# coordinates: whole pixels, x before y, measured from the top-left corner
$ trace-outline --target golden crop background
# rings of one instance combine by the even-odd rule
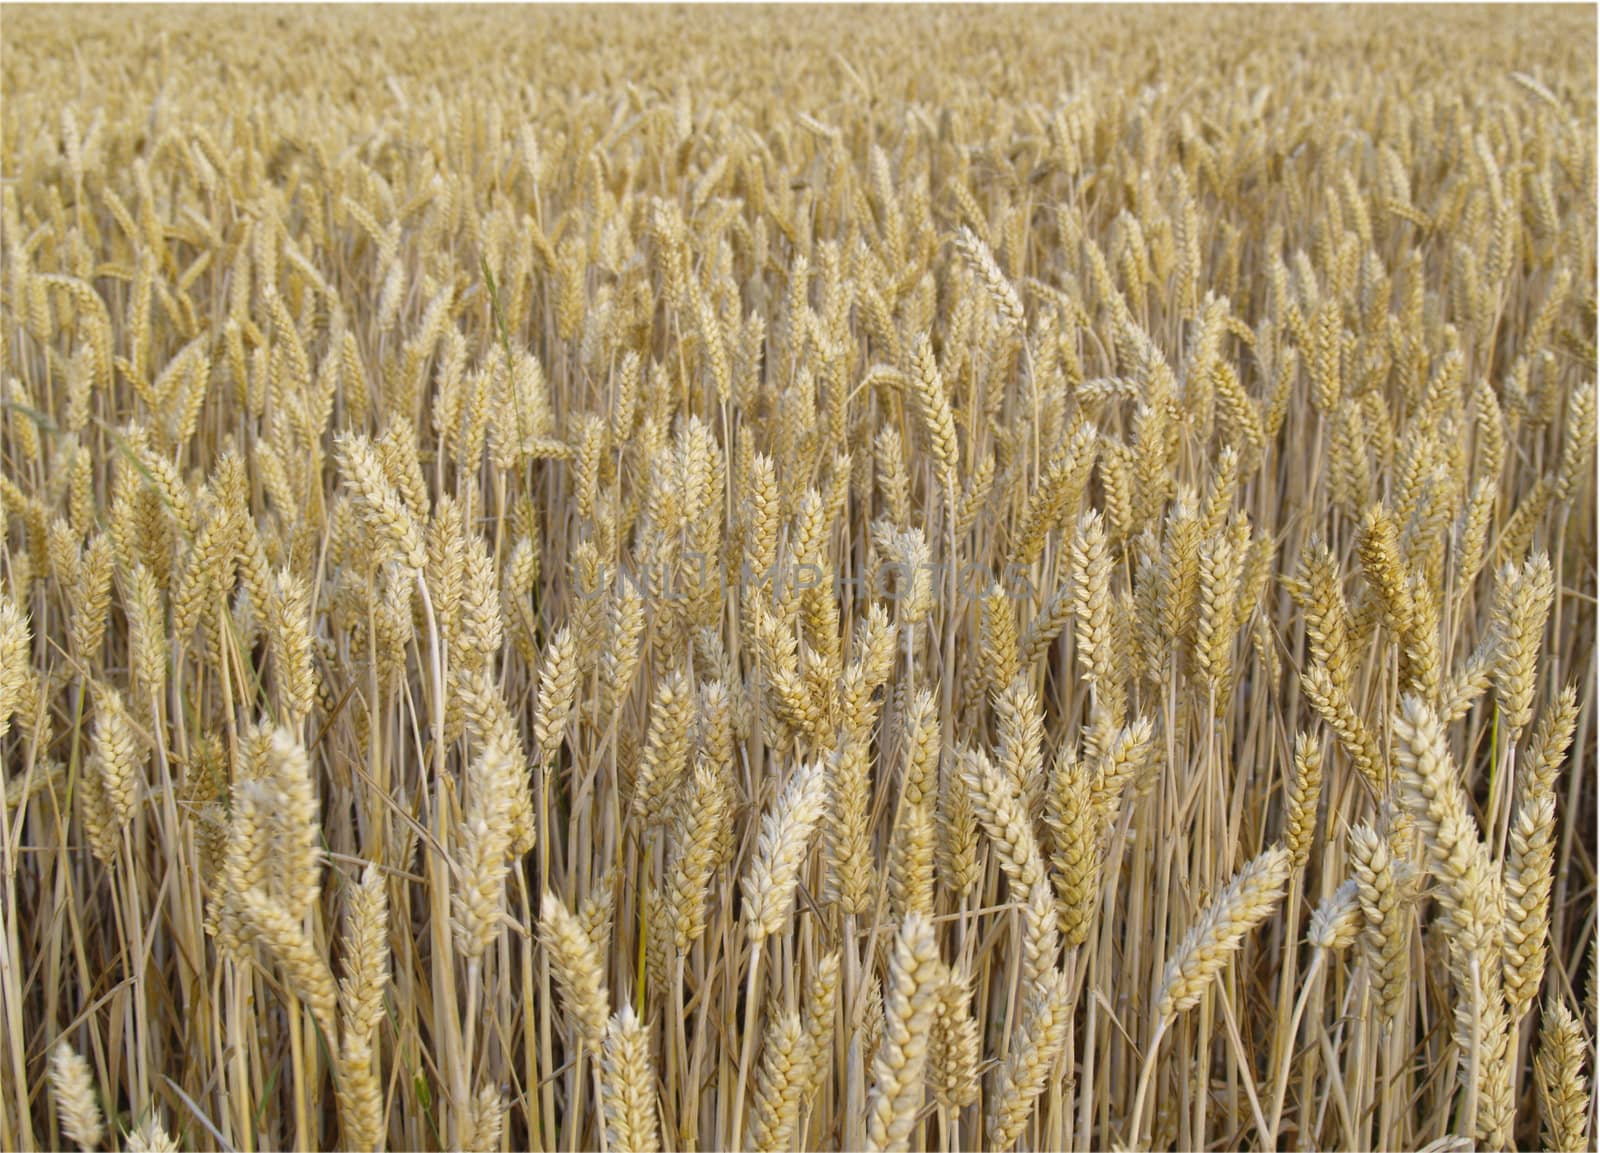
[[[1596,78],[1593,9],[49,10],[5,7],[0,310],[0,868],[0,1147],[622,1149],[1589,1148],[1594,1123]]]

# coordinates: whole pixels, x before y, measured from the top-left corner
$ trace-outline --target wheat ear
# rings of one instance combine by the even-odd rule
[[[49,1081],[62,1127],[67,1137],[85,1150],[93,1150],[104,1137],[104,1123],[99,1106],[95,1099],[94,1082],[87,1061],[64,1040],[57,1043],[50,1056]]]
[[[640,1153],[657,1153],[660,1147],[656,1105],[655,1080],[649,1053],[648,1035],[630,1005],[625,1005],[607,1024],[603,1041],[604,1098],[603,1107],[608,1145],[612,1148]]]
[[[944,974],[931,921],[914,912],[903,920],[891,957],[889,986],[885,1006],[884,1030],[873,1064],[873,1085],[868,1101],[867,1147],[871,1150],[906,1150],[917,1111],[922,1104],[929,1033]]]
[[[1584,1069],[1586,1046],[1582,1027],[1565,1005],[1553,999],[1546,1004],[1543,1016],[1539,1051],[1534,1061],[1541,1114],[1544,1120],[1545,1148],[1562,1153],[1574,1153],[1591,1148],[1588,1138],[1590,1111],[1590,1087]]]

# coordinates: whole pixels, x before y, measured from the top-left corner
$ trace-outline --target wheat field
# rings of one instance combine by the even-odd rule
[[[1587,1149],[1595,1141],[1596,17],[1593,8],[50,9],[5,5],[0,217],[0,1148],[480,1150]]]

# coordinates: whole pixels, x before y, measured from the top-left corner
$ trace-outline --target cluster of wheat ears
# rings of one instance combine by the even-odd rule
[[[1594,11],[555,11],[45,11],[6,11],[0,308],[0,1148],[847,1149],[1586,1148],[1594,1135],[1596,149]]]

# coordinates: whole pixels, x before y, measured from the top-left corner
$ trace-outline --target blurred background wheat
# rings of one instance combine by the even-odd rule
[[[0,765],[0,1148],[311,1149],[1589,1148],[1594,1135],[1596,58],[1593,9],[37,9],[6,5],[0,126]]]

